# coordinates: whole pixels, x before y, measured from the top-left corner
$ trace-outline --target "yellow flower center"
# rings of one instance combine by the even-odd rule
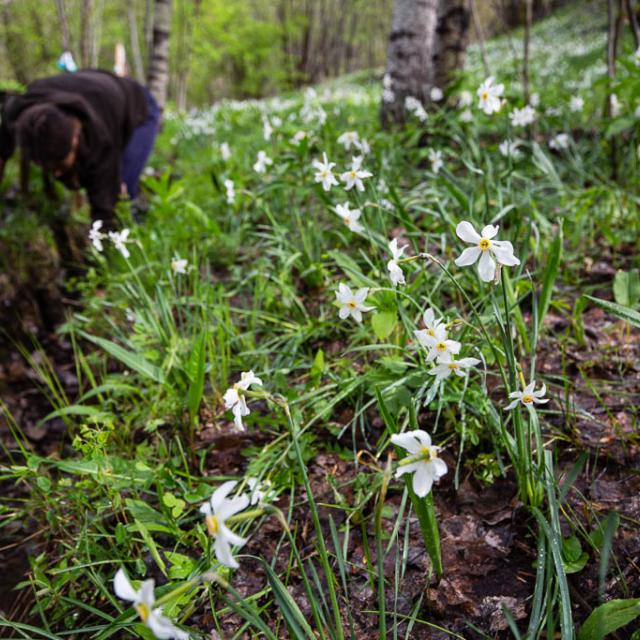
[[[436,345],[436,350],[441,353],[446,351],[447,350],[447,346],[445,342],[438,342]]]
[[[213,515],[206,515],[205,520],[207,530],[210,536],[214,537],[217,536],[220,530],[220,525],[217,516]]]
[[[421,454],[423,458],[427,461],[431,460],[431,459],[436,456],[433,455],[431,447],[429,447],[425,446],[421,448]]]
[[[351,177],[353,180],[357,179],[358,175],[356,170],[351,170],[349,173]]]
[[[478,244],[479,248],[483,251],[485,251],[489,249],[491,245],[491,241],[489,239],[485,238],[481,238]]]
[[[524,404],[529,404],[533,403],[533,397],[534,396],[526,394],[528,395],[523,395],[521,399]]]
[[[135,609],[143,622],[146,623],[150,615],[150,611],[148,606],[144,603],[139,603],[135,605]]]
[[[483,90],[481,94],[481,100],[485,101],[488,100],[489,96],[489,91],[487,90]]]
[[[357,303],[353,301],[349,301],[347,304],[348,307],[352,309],[356,309],[357,307]]]
[[[460,367],[458,363],[452,362],[450,363],[448,363],[448,365],[449,369],[454,370],[459,369]]]
[[[427,329],[427,334],[432,337],[435,337],[435,332],[432,328],[428,328],[430,329]]]

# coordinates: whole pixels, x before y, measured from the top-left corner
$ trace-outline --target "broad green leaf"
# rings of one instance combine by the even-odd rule
[[[371,320],[374,332],[378,339],[383,340],[387,338],[393,331],[397,322],[397,317],[395,311],[380,311],[373,314]]]
[[[634,310],[628,307],[608,301],[593,297],[585,294],[583,297],[593,302],[609,313],[623,320],[636,327],[640,327],[640,312]]]
[[[640,271],[636,269],[627,272],[618,269],[614,278],[613,289],[614,296],[616,303],[628,307],[635,309],[640,302]]]
[[[101,348],[114,358],[129,368],[138,373],[142,376],[162,384],[166,383],[166,376],[162,370],[148,361],[141,355],[128,350],[117,344],[109,340],[88,334],[84,332],[79,332],[83,337]]]
[[[205,328],[195,342],[192,352],[190,356],[187,369],[190,380],[190,384],[187,396],[187,405],[190,419],[190,423],[193,427],[197,423],[198,414],[204,391],[206,372],[206,344],[207,332]]]
[[[594,609],[580,629],[577,636],[578,640],[601,640],[611,633],[630,623],[640,615],[640,598],[635,599],[618,599],[609,601],[601,605]]]

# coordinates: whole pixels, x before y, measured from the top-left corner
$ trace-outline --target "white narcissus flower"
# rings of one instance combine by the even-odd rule
[[[539,105],[540,101],[540,97],[538,93],[534,92],[535,93],[532,93],[529,100],[529,104],[533,107],[537,107]]]
[[[428,371],[429,374],[436,376],[436,382],[447,378],[453,373],[459,377],[464,377],[468,374],[468,369],[480,363],[480,359],[469,357],[456,360],[452,358],[451,359],[439,360],[435,367]]]
[[[250,411],[246,403],[244,392],[247,391],[252,384],[262,386],[262,382],[260,378],[256,377],[253,371],[242,372],[240,381],[236,383],[225,392],[223,399],[227,410],[231,409],[234,416],[234,422],[237,429],[244,430],[242,418],[250,414]]]
[[[339,317],[344,320],[350,316],[360,324],[362,321],[362,313],[370,311],[375,307],[369,307],[364,305],[369,290],[367,287],[358,289],[355,293],[345,283],[340,283],[336,294],[336,298],[340,305],[339,313]]]
[[[302,141],[306,138],[307,138],[307,133],[304,131],[300,130],[299,132],[298,130],[290,140],[291,144],[296,145],[294,146],[299,146]]]
[[[171,261],[171,267],[172,271],[176,274],[186,274],[188,265],[188,260],[179,258],[179,256],[175,256]]]
[[[349,202],[346,202],[340,206],[340,204],[336,205],[335,210],[336,214],[340,217],[349,229],[354,232],[359,233],[364,231],[364,226],[360,223],[358,221],[362,213],[360,209],[349,210]]]
[[[362,180],[370,177],[374,174],[366,170],[361,169],[361,166],[363,158],[361,155],[356,157],[352,157],[351,169],[341,174],[340,178],[345,184],[345,190],[349,190],[355,187],[359,191],[364,191],[365,189]]]
[[[529,105],[527,105],[521,109],[515,108],[509,115],[513,127],[527,126],[535,121],[535,110]]]
[[[396,237],[388,245],[389,249],[392,254],[392,259],[388,261],[387,266],[392,284],[395,287],[400,284],[406,284],[404,274],[397,261],[401,259],[406,248],[406,245],[398,249],[398,241]]]
[[[250,505],[255,505],[268,502],[275,496],[275,492],[272,489],[271,481],[269,480],[260,481],[256,478],[250,477],[246,479],[246,483],[249,488]]]
[[[520,264],[520,260],[515,256],[512,244],[508,241],[492,240],[498,233],[499,227],[487,224],[478,235],[472,224],[463,220],[456,226],[456,233],[460,239],[475,246],[466,248],[455,261],[456,266],[468,266],[474,264],[479,258],[478,272],[483,282],[490,282],[494,279],[496,270],[496,261],[505,266],[515,266]]]
[[[528,407],[532,407],[536,404],[543,404],[548,402],[549,400],[543,397],[546,393],[546,386],[543,384],[540,390],[534,392],[535,386],[535,381],[533,381],[525,387],[523,391],[516,391],[509,394],[509,398],[513,400],[506,408],[506,410],[510,410],[516,407],[520,403]]]
[[[126,228],[119,232],[115,232],[111,231],[108,234],[109,237],[114,244],[116,248],[122,255],[126,259],[130,258],[130,253],[126,245],[129,236],[130,230]]]
[[[355,145],[362,155],[367,155],[371,152],[371,148],[367,140],[365,139],[360,139]]]
[[[438,87],[433,87],[430,91],[430,99],[435,102],[439,102],[443,99],[444,95],[443,91]]]
[[[430,149],[428,151],[428,157],[431,164],[431,168],[434,174],[438,174],[440,170],[444,164],[442,158],[442,151],[438,150]]]
[[[252,168],[258,173],[264,173],[269,165],[272,165],[273,163],[272,159],[268,156],[264,150],[260,150],[257,155],[257,159]]]
[[[460,94],[458,102],[458,108],[463,109],[470,107],[473,103],[473,97],[471,92],[467,90],[463,90]]]
[[[567,149],[570,144],[570,136],[566,133],[559,133],[549,141],[549,146],[551,149],[558,150]]]
[[[178,628],[163,614],[161,608],[154,608],[155,601],[154,590],[155,583],[153,579],[146,579],[137,591],[132,586],[123,569],[119,569],[114,577],[113,586],[115,594],[120,598],[131,602],[143,623],[148,627],[159,640],[188,640],[189,634]]]
[[[224,184],[226,191],[226,200],[228,204],[233,204],[235,200],[235,191],[234,182],[229,179],[225,179]]]
[[[460,113],[459,120],[462,122],[468,123],[473,121],[473,114],[471,110],[467,108],[468,109],[466,109]]]
[[[221,143],[219,148],[222,159],[226,161],[230,159],[231,157],[231,150],[229,144],[226,142],[222,142],[224,143]]]
[[[584,99],[579,96],[571,96],[569,106],[571,112],[578,112],[583,110],[584,106]]]
[[[106,237],[105,234],[100,231],[103,225],[103,220],[95,220],[89,232],[89,238],[93,246],[98,252],[102,252],[104,247],[103,246],[102,240]]]
[[[406,110],[416,116],[420,121],[424,122],[428,119],[428,115],[421,101],[416,98],[412,96],[406,96],[405,98],[404,105]]]
[[[432,308],[428,308],[423,315],[423,322],[425,326],[425,329],[417,330],[414,331],[414,335],[421,345],[428,348],[430,343],[427,342],[427,338],[435,338],[437,327],[443,323],[443,321],[435,318],[435,314]]]
[[[326,153],[323,153],[323,158],[322,162],[318,160],[313,161],[312,165],[316,170],[314,178],[316,183],[322,183],[323,191],[329,191],[332,186],[339,184],[333,173],[333,168],[336,164],[328,161]]]
[[[390,440],[393,444],[406,450],[410,455],[401,460],[394,476],[398,478],[407,473],[413,473],[412,484],[413,490],[417,497],[425,498],[431,490],[434,482],[446,474],[448,470],[445,462],[438,456],[439,448],[432,445],[430,435],[421,429],[405,433],[392,435]]]
[[[489,115],[499,112],[502,106],[502,102],[501,97],[504,91],[504,85],[500,84],[496,85],[493,77],[488,77],[477,90],[477,95],[479,99],[478,106],[479,108]]]
[[[264,118],[263,121],[263,136],[265,141],[269,141],[270,140],[273,133],[273,128],[271,124],[268,119],[269,118]]]
[[[248,495],[242,495],[231,498],[227,497],[236,485],[237,481],[227,481],[218,487],[209,500],[200,507],[200,512],[205,515],[205,522],[208,532],[214,539],[214,549],[217,559],[224,565],[230,568],[236,568],[240,566],[231,553],[231,545],[240,547],[247,543],[245,539],[232,532],[226,525],[226,519],[249,507],[250,501]]]
[[[359,143],[359,134],[355,131],[347,131],[340,135],[337,140],[337,143],[342,145],[346,151],[350,150],[352,146],[357,148]]]
[[[513,159],[517,159],[523,156],[521,152],[518,147],[524,143],[520,139],[510,140],[508,139],[499,144],[499,150],[503,157],[510,157]]]
[[[446,327],[443,323],[439,323],[430,330],[413,332],[418,342],[428,350],[427,357],[427,361],[430,362],[436,359],[441,360],[451,359],[460,352],[462,346],[460,342],[449,339]]]

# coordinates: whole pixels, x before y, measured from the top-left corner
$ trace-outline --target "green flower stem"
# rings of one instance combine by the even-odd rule
[[[247,511],[231,516],[225,521],[232,524],[242,522],[253,519],[265,514],[266,510],[262,508],[258,508]]]
[[[505,372],[498,352],[489,335],[485,325],[480,315],[475,306],[467,294],[444,264],[436,257],[428,253],[424,253],[419,256],[432,262],[438,265],[451,281],[461,294],[467,303],[478,323],[499,367],[501,377],[505,386],[508,386]]]

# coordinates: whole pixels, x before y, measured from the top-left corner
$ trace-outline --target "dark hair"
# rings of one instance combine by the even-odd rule
[[[74,120],[53,104],[49,103],[33,105],[22,112],[17,122],[17,134],[19,145],[27,150],[30,157],[34,162],[46,166],[54,166],[62,162],[71,150],[74,131]]]

